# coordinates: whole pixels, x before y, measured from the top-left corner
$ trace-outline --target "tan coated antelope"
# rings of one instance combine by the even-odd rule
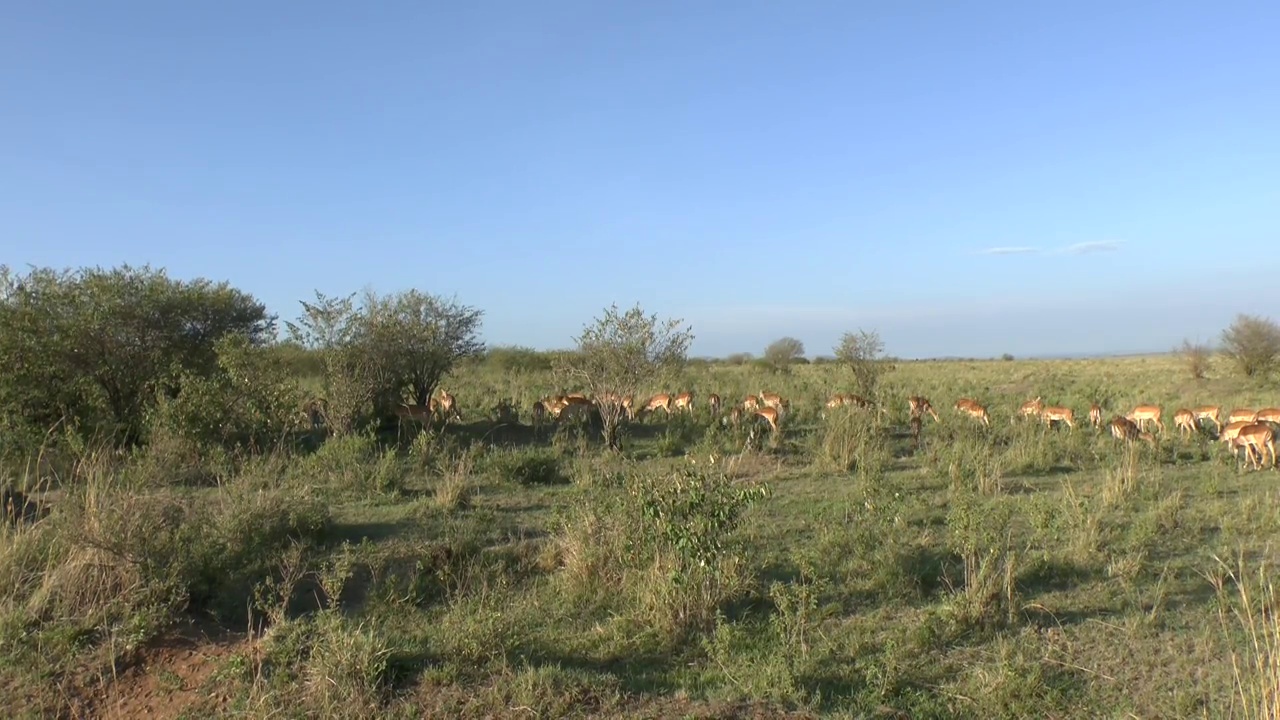
[[[990,425],[989,415],[986,408],[975,400],[970,398],[961,398],[955,404],[955,409],[970,416],[986,426]]]
[[[713,418],[714,417],[718,416],[721,410],[721,403],[722,405],[721,397],[715,393],[710,393],[707,397],[707,404]]]
[[[740,406],[743,410],[753,412],[758,409],[760,406],[759,398],[754,395],[746,395],[740,403]]]
[[[1131,412],[1126,415],[1126,417],[1137,424],[1140,429],[1145,429],[1145,422],[1149,420],[1153,422],[1157,427],[1162,435],[1166,431],[1161,419],[1162,411],[1161,407],[1157,405],[1138,405]]]
[[[1258,410],[1254,421],[1260,423],[1264,422],[1280,424],[1280,408],[1265,408]]]
[[[651,397],[641,409],[637,415],[638,418],[642,418],[659,409],[663,410],[668,417],[671,413],[672,407],[672,399],[670,395],[663,393]]]
[[[1101,406],[1095,402],[1091,404],[1089,412],[1089,420],[1092,427],[1096,429],[1101,429],[1103,422],[1103,412]]]
[[[909,411],[912,417],[918,417],[925,413],[929,414],[936,422],[940,422],[939,418],[928,399],[922,396],[910,396],[908,399]]]
[[[1068,425],[1070,429],[1074,430],[1074,414],[1072,409],[1064,406],[1055,406],[1051,407],[1044,407],[1041,412],[1041,417],[1047,425],[1051,426],[1055,422],[1062,422]]]
[[[1021,404],[1018,410],[1018,416],[1023,418],[1034,417],[1038,417],[1041,413],[1044,407],[1040,395],[1033,400],[1027,401]]]
[[[438,409],[442,416],[447,420],[452,418],[462,422],[462,417],[458,405],[454,396],[443,389],[439,390]]]
[[[1174,418],[1175,427],[1181,436],[1188,437],[1194,435],[1197,431],[1194,414],[1190,409],[1181,408],[1175,411]]]
[[[1151,434],[1140,429],[1134,422],[1123,416],[1117,415],[1110,421],[1109,426],[1111,435],[1116,439],[1131,443],[1136,440],[1141,439],[1148,441],[1154,445],[1154,438]]]
[[[1251,424],[1253,421],[1243,420],[1230,422],[1223,426],[1218,436],[1218,441],[1223,443],[1229,447],[1234,447],[1233,442],[1243,428]]]
[[[1270,457],[1269,467],[1276,467],[1276,450],[1274,440],[1274,432],[1268,424],[1255,422],[1245,426],[1239,432],[1233,441],[1238,446],[1243,446],[1249,459],[1253,464],[1254,469],[1261,469],[1263,463]]]
[[[1255,422],[1257,415],[1257,411],[1245,408],[1238,408],[1230,411],[1227,420],[1227,424],[1240,421]]]
[[[763,418],[768,424],[773,432],[777,432],[779,428],[779,420],[780,414],[777,408],[773,407],[764,407],[754,412],[755,417]]]
[[[1215,427],[1215,432],[1220,432],[1222,424],[1220,420],[1220,406],[1201,406],[1192,409],[1193,415],[1198,424],[1202,420],[1208,420],[1212,421]]]
[[[691,392],[681,392],[673,399],[673,409],[681,411],[693,412],[694,394]]]
[[[761,390],[759,394],[760,403],[767,408],[772,408],[776,410],[780,413],[784,411],[789,404],[781,395]]]

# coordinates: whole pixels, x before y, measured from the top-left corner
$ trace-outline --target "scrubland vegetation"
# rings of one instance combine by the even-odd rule
[[[147,268],[4,275],[0,311],[0,432],[8,521],[0,531],[0,676],[10,716],[491,717],[1275,717],[1280,706],[1280,632],[1272,583],[1280,517],[1280,472],[1249,472],[1205,429],[1184,440],[1170,425],[1154,444],[1120,442],[1079,422],[1076,431],[1013,418],[1019,404],[1036,396],[1084,415],[1095,401],[1112,417],[1139,405],[1249,407],[1279,406],[1269,320],[1245,317],[1216,355],[1199,343],[1167,356],[1086,360],[890,361],[873,331],[846,334],[827,363],[796,363],[792,343],[762,360],[689,361],[680,323],[612,309],[587,324],[574,355],[482,346],[479,310],[424,294],[309,300],[278,343],[273,320],[253,298],[222,285],[177,282]],[[533,425],[527,411],[538,398],[571,391],[695,392],[695,412],[619,422],[611,436],[598,417]],[[778,434],[713,419],[703,401],[712,391],[731,403],[766,390],[790,400]],[[443,386],[458,400],[461,420],[397,423],[400,402],[425,403]],[[909,431],[907,396],[931,397],[941,419],[924,418],[918,441]],[[959,396],[980,399],[993,421],[986,428],[950,407]],[[833,392],[863,392],[874,409],[823,407]]]

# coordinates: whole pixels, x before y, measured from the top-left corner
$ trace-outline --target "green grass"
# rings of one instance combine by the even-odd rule
[[[1245,472],[1207,435],[1181,442],[1171,426],[1156,448],[1126,447],[1086,426],[1072,433],[1011,419],[1019,403],[1037,395],[1086,417],[1089,402],[1100,401],[1108,418],[1145,402],[1173,409],[1209,403],[1230,407],[1280,405],[1267,386],[1232,378],[1218,367],[1207,382],[1189,380],[1174,357],[1105,360],[902,363],[883,380],[884,420],[852,410],[818,417],[825,398],[852,385],[834,366],[801,366],[778,376],[749,367],[709,366],[691,370],[679,387],[732,400],[763,390],[781,392],[794,405],[780,436],[744,453],[745,431],[717,426],[707,416],[652,420],[629,428],[622,458],[602,453],[598,436],[493,426],[477,418],[502,396],[517,400],[525,423],[532,400],[559,389],[549,375],[461,370],[447,382],[470,421],[396,444],[370,436],[331,441],[312,455],[243,459],[206,473],[189,473],[193,460],[98,457],[58,476],[44,520],[0,535],[0,683],[39,716],[89,706],[122,685],[119,677],[191,618],[252,634],[221,657],[185,715],[396,717],[447,716],[776,716],[779,712],[841,717],[1263,717],[1280,695],[1270,562],[1280,527],[1280,474]],[[907,395],[930,396],[943,421],[926,420],[919,449],[907,433]],[[962,395],[986,403],[993,422],[987,430],[950,407]],[[181,687],[171,667],[153,669],[161,694]]]

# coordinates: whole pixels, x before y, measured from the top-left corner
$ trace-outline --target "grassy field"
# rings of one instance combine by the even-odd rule
[[[1183,441],[1172,428],[1173,409],[1204,404],[1258,408],[1280,404],[1269,385],[1233,378],[1224,364],[1205,381],[1191,381],[1173,356],[1074,361],[902,362],[884,380],[885,416],[848,411],[819,415],[826,396],[852,389],[839,367],[813,364],[777,376],[749,366],[691,366],[680,388],[695,391],[700,414],[630,425],[621,458],[602,453],[598,436],[576,428],[494,427],[484,413],[504,396],[523,408],[558,388],[551,376],[466,369],[446,379],[465,416],[441,432],[329,440],[314,450],[241,458],[194,455],[176,440],[129,458],[90,449],[42,459],[14,472],[32,494],[46,499],[43,518],[0,535],[0,674],[12,716],[157,717],[778,717],[1274,717],[1280,697],[1280,644],[1268,579],[1280,526],[1279,473],[1243,471],[1209,431]],[[732,401],[763,390],[779,392],[793,402],[779,435],[749,447],[745,430],[716,425],[701,404],[709,391]],[[1087,409],[1096,400],[1109,418],[1142,402],[1162,404],[1168,431],[1155,446],[1122,444],[1087,427]],[[1012,420],[1018,404],[1037,395],[1085,420],[1075,432]],[[907,395],[929,396],[942,420],[926,419],[918,448],[907,431]],[[961,395],[984,401],[993,417],[988,429],[951,409]]]

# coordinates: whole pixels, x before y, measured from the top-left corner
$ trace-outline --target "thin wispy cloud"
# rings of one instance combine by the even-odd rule
[[[1089,254],[1114,252],[1118,251],[1123,243],[1120,241],[1093,241],[1079,243],[1063,248],[1059,252],[1063,254],[1080,255]]]
[[[1039,252],[1039,248],[1024,246],[1001,246],[988,248],[978,251],[979,255],[1007,255],[1030,254]]]

